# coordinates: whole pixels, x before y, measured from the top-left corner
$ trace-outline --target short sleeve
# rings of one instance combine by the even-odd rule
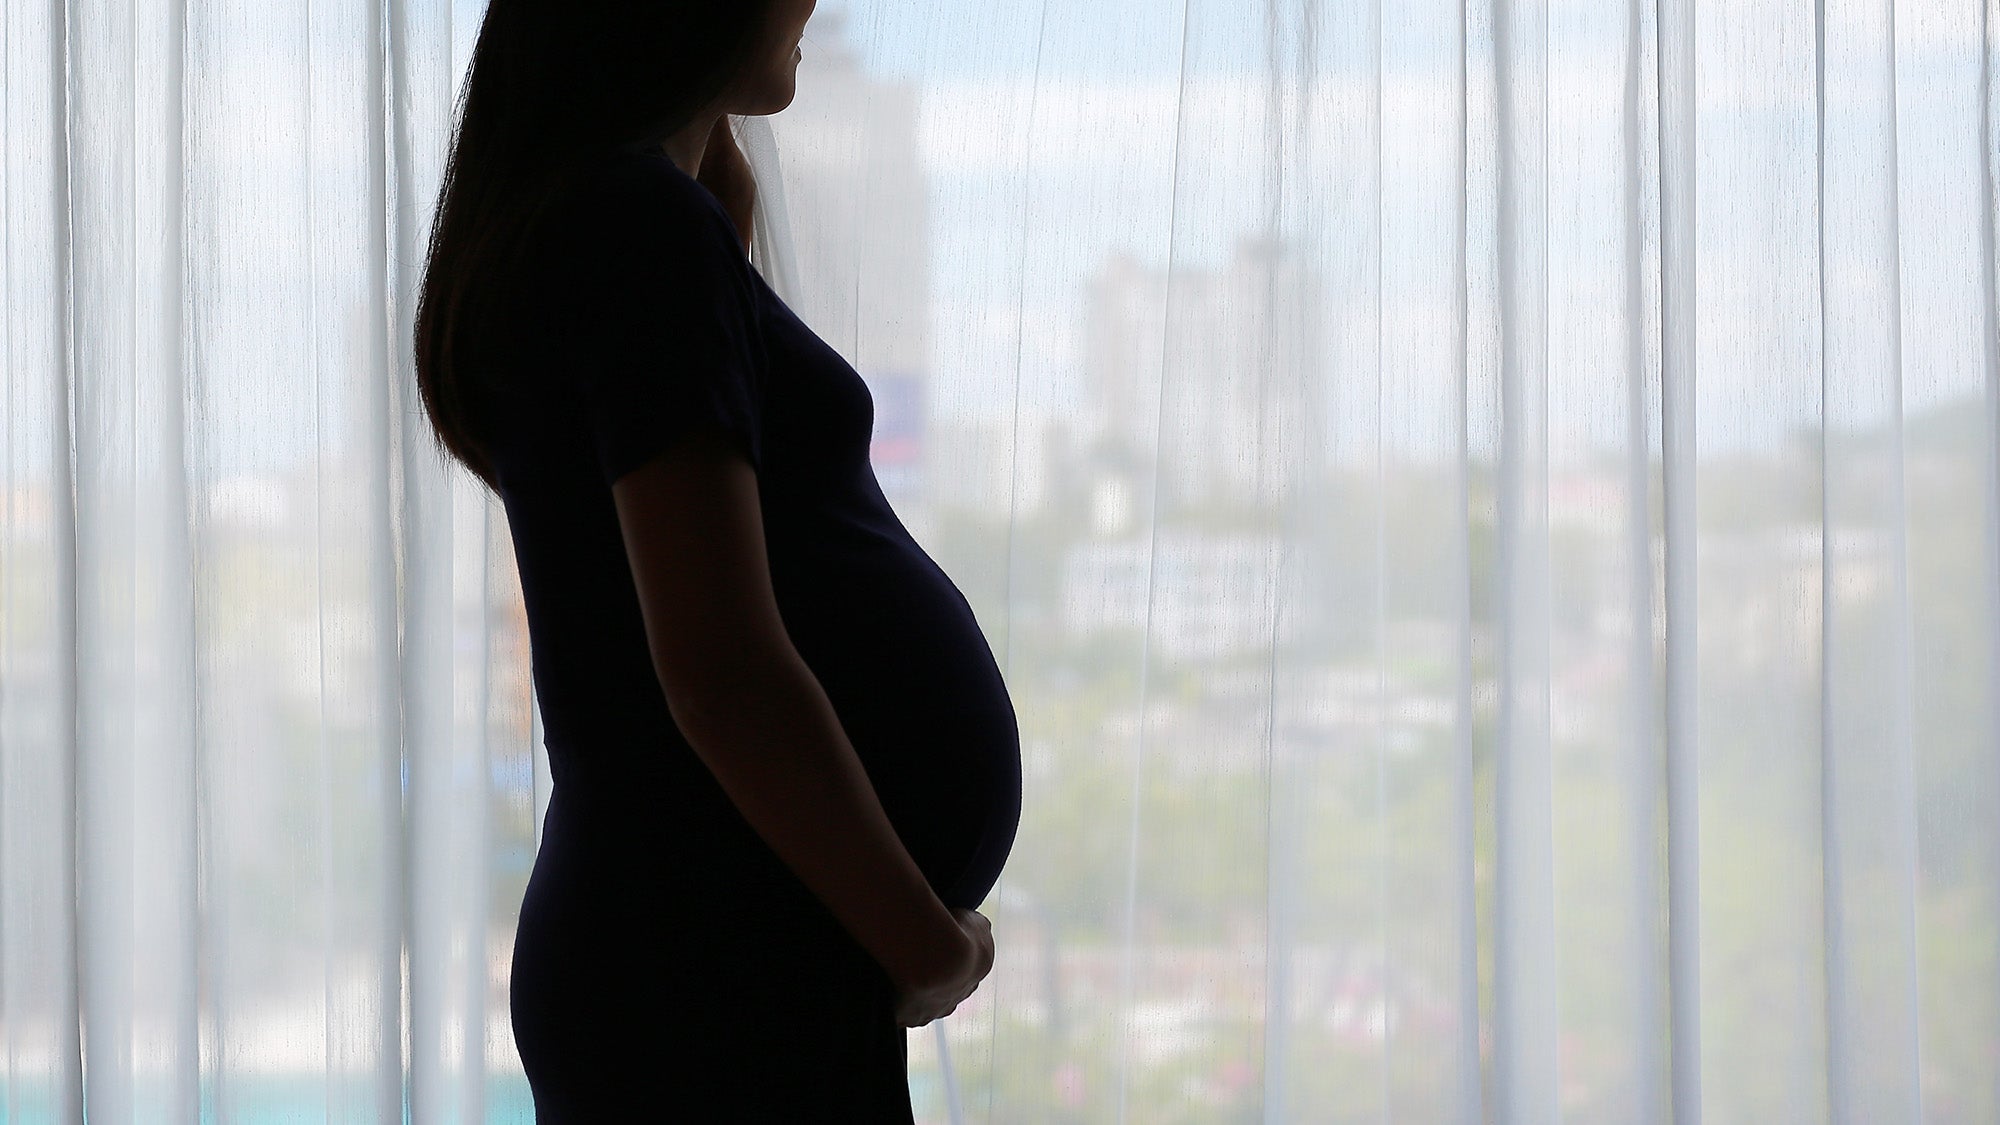
[[[698,184],[662,159],[619,164],[581,196],[572,275],[568,280],[570,342],[583,421],[606,486],[703,427],[718,428],[731,437],[753,467],[761,470],[761,394],[765,356],[751,268],[725,214]]]

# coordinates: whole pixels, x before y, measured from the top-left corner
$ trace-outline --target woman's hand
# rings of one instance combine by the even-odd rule
[[[743,241],[745,253],[749,253],[757,186],[748,162],[735,141],[729,122],[729,115],[725,113],[717,117],[707,140],[695,179],[715,196],[729,214]]]
[[[897,1019],[903,1028],[920,1027],[953,1013],[958,1005],[973,993],[990,971],[994,960],[994,948],[989,920],[974,910],[958,908],[951,910],[968,944],[950,973],[936,980],[900,986],[898,990]]]

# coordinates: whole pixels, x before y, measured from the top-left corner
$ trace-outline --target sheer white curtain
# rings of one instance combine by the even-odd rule
[[[987,907],[1001,949],[993,976],[953,1018],[910,1039],[919,1121],[2000,1122],[2000,342],[1995,333],[1995,0],[1371,0],[1107,0],[1103,3],[821,0],[791,110],[740,124],[764,191],[752,258],[777,290],[871,382],[877,474],[900,514],[975,604],[1014,691],[1024,738],[1027,810],[1010,867]],[[431,202],[479,3],[356,0],[4,1],[0,122],[4,370],[0,518],[0,1122],[529,1121],[504,1003],[511,934],[547,787],[505,515],[469,474],[438,459],[414,392],[408,339]]]

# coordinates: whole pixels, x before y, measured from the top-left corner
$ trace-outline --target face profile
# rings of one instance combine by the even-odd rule
[[[741,76],[725,102],[725,112],[740,116],[770,115],[780,112],[790,105],[796,94],[796,68],[802,57],[801,38],[817,0],[780,0],[773,7],[764,47],[757,53],[757,62]]]

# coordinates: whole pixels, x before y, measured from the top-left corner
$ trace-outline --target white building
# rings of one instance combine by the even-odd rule
[[[1060,580],[1061,618],[1065,630],[1074,636],[1109,628],[1144,628],[1151,617],[1150,648],[1168,659],[1210,658],[1267,648],[1271,644],[1273,580],[1281,544],[1275,536],[1212,536],[1162,531],[1156,552],[1148,538],[1109,543],[1088,543],[1072,549],[1064,560]]]

